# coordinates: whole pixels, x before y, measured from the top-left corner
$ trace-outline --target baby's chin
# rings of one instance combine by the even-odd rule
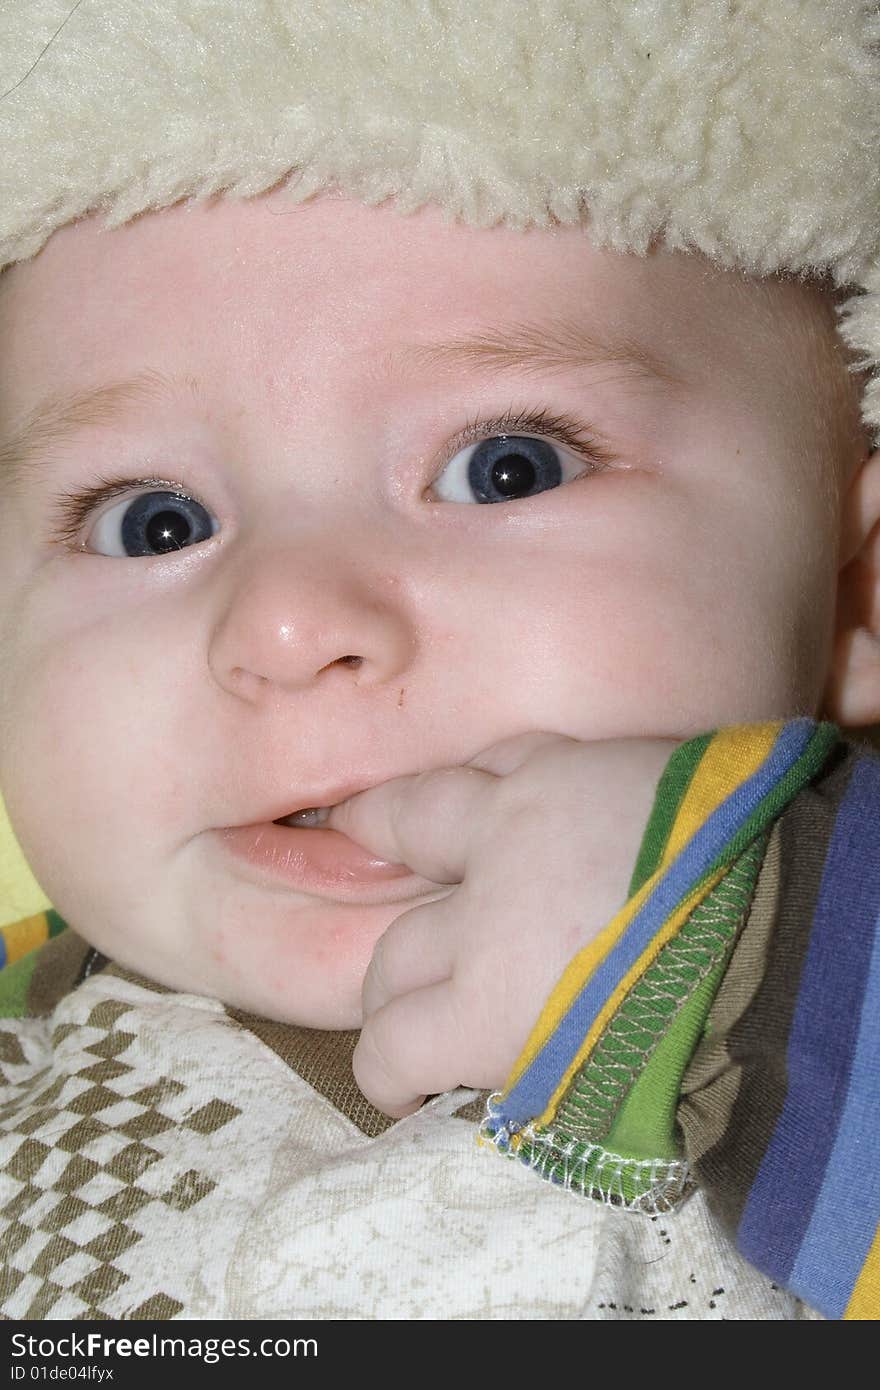
[[[292,952],[273,970],[260,969],[259,964],[243,963],[241,968],[217,969],[182,968],[179,963],[138,959],[127,954],[116,962],[132,974],[180,993],[200,996],[217,1000],[225,1006],[262,1019],[282,1024],[324,1030],[348,1030],[360,1028],[362,1021],[361,994],[365,967],[358,959],[336,960],[331,968],[318,969],[305,953],[299,958]]]
[[[282,971],[277,978],[255,978],[250,974],[226,975],[222,972],[187,969],[177,964],[145,958],[123,950],[115,954],[113,962],[148,987],[154,985],[182,994],[217,1000],[228,1008],[275,1023],[329,1031],[360,1029],[362,1021],[361,994],[363,974],[346,974],[339,970],[308,980],[308,973],[301,968],[294,971],[292,978]]]
[[[325,1030],[347,1030],[359,1028],[362,1022],[362,987],[377,941],[402,909],[399,905],[362,906],[321,903],[314,911],[297,910],[288,917],[282,912],[243,940],[237,932],[217,933],[211,942],[206,988],[227,1005],[275,1022]]]
[[[362,1008],[361,999],[363,975],[348,977],[340,971],[309,980],[301,969],[293,981],[282,978],[278,980],[250,980],[234,979],[220,982],[218,987],[197,991],[219,999],[227,1007],[257,1018],[288,1026],[328,1031],[347,1031],[359,1029],[362,1024]]]

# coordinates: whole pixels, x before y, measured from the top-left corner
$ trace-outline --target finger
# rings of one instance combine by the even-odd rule
[[[462,1045],[462,1032],[455,1015],[451,982],[444,981],[395,999],[376,1012],[364,1026],[353,1056],[353,1068],[356,1081],[364,1095],[378,1108],[392,1117],[399,1118],[414,1111],[426,1096],[455,1089],[467,1071]]]
[[[408,867],[414,872],[438,884],[458,883],[464,879],[467,850],[485,814],[487,793],[498,779],[485,772],[471,767],[450,767],[392,780],[360,793],[332,809],[327,822],[328,828],[340,831],[379,857]]]
[[[575,742],[565,736],[548,732],[535,732],[515,736],[500,741],[482,750],[473,758],[468,761],[467,766],[478,768],[498,776],[504,776],[516,770],[539,750],[547,745],[555,743]]]
[[[377,942],[362,985],[362,1000],[364,1017],[369,1017],[394,998],[448,979],[453,969],[453,939],[449,912],[444,913],[439,902],[434,901],[403,913],[392,922]],[[446,896],[456,896],[454,890]]]

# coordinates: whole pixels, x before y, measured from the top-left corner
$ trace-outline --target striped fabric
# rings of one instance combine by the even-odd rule
[[[786,878],[769,949],[764,984],[731,1036],[730,1046],[742,1061],[742,1085],[730,1116],[730,1127],[752,1138],[747,1147],[740,1138],[741,1162],[737,1182],[728,1188],[738,1208],[737,1243],[747,1258],[832,1318],[874,1318],[880,1313],[880,1166],[877,1161],[880,1111],[880,758],[866,755],[849,760],[830,775],[821,795],[810,794],[780,824]],[[754,1044],[760,1032],[765,1053],[775,1025],[785,1063],[783,1086],[768,1076]],[[722,1137],[706,1161],[717,1158],[725,1142]]]
[[[873,1318],[880,1314],[880,1133],[880,758],[865,749],[847,749],[834,726],[800,719],[724,729],[678,748],[661,780],[625,906],[600,936],[571,963],[550,998],[505,1088],[491,1099],[481,1138],[550,1179],[607,1202],[652,1212],[674,1206],[695,1179],[707,1188],[748,1260],[831,1318]]]
[[[50,909],[29,917],[0,927],[0,969],[13,964],[64,930],[66,924],[54,910]]]

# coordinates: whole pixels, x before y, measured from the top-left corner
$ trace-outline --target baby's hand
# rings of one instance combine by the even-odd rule
[[[363,1029],[354,1056],[354,1074],[363,1093],[385,1113],[399,1118],[419,1107],[424,1096],[462,1086],[496,1089],[503,1084],[548,996],[569,960],[608,923],[624,903],[658,781],[677,742],[657,739],[633,739],[588,743],[540,732],[496,743],[465,765],[395,779],[356,795],[333,810],[328,823],[384,859],[402,863],[435,883],[456,885],[446,894],[400,914],[377,943],[363,986]]]

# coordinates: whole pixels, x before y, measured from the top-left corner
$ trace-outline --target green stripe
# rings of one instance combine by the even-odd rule
[[[656,870],[662,860],[679,808],[707,748],[716,735],[717,730],[699,736],[679,746],[672,754],[658,785],[650,818],[645,831],[628,892],[628,898],[632,897]]]
[[[605,1142],[608,1149],[634,1159],[653,1157],[670,1158],[679,1156],[680,1148],[676,1138],[676,1113],[682,1078],[701,1035],[709,1012],[727,968],[728,952],[701,982],[673,1020],[666,1035],[661,1039],[645,1069],[621,1106]]]
[[[52,908],[48,908],[45,913],[48,929],[49,940],[61,934],[67,927],[68,923]]]
[[[12,964],[5,967],[0,973],[0,1018],[20,1018],[28,1015],[28,990],[42,947],[37,947]]]

